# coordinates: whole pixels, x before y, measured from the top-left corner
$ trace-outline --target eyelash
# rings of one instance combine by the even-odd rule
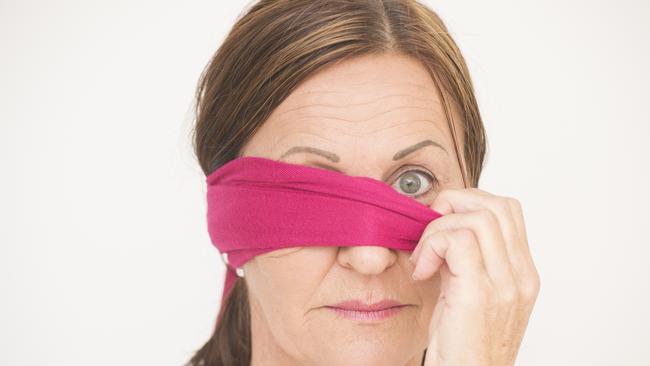
[[[420,168],[410,169],[414,167],[408,167],[403,169],[396,173],[397,177],[394,182],[397,182],[403,173],[413,171],[424,174],[429,177],[428,180],[432,187],[427,191],[418,195],[413,196],[409,194],[409,197],[416,199],[423,197],[431,193],[433,189],[438,186],[438,180],[436,176],[432,173],[425,169]]]

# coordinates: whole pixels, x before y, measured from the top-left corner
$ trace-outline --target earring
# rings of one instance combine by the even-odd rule
[[[228,253],[222,253],[221,256],[222,260],[226,266],[229,266],[228,259]],[[244,272],[243,268],[238,267],[237,269],[236,267],[236,273],[238,277],[244,277]]]
[[[240,267],[236,268],[236,273],[238,277],[243,278],[244,276],[244,269]]]

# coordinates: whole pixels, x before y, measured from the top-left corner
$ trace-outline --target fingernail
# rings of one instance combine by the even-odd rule
[[[414,262],[414,254],[411,254],[410,258],[409,256],[409,261],[412,265]]]

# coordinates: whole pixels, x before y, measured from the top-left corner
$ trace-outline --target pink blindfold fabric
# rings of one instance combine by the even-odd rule
[[[416,200],[398,192],[385,182],[368,177],[346,175],[335,171],[252,156],[243,156],[227,162],[206,177],[207,189],[207,217],[208,231],[213,244],[227,259],[227,269],[218,321],[221,317],[226,299],[237,278],[235,270],[257,255],[279,249],[301,246],[379,246],[400,250],[413,251],[427,224],[443,215]]]

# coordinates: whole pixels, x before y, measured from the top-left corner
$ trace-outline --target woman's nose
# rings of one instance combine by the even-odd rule
[[[388,248],[376,246],[353,246],[351,247],[340,247],[338,255],[338,262],[344,267],[352,269],[360,273],[368,275],[375,275],[380,274],[395,263],[397,256],[396,252]]]

